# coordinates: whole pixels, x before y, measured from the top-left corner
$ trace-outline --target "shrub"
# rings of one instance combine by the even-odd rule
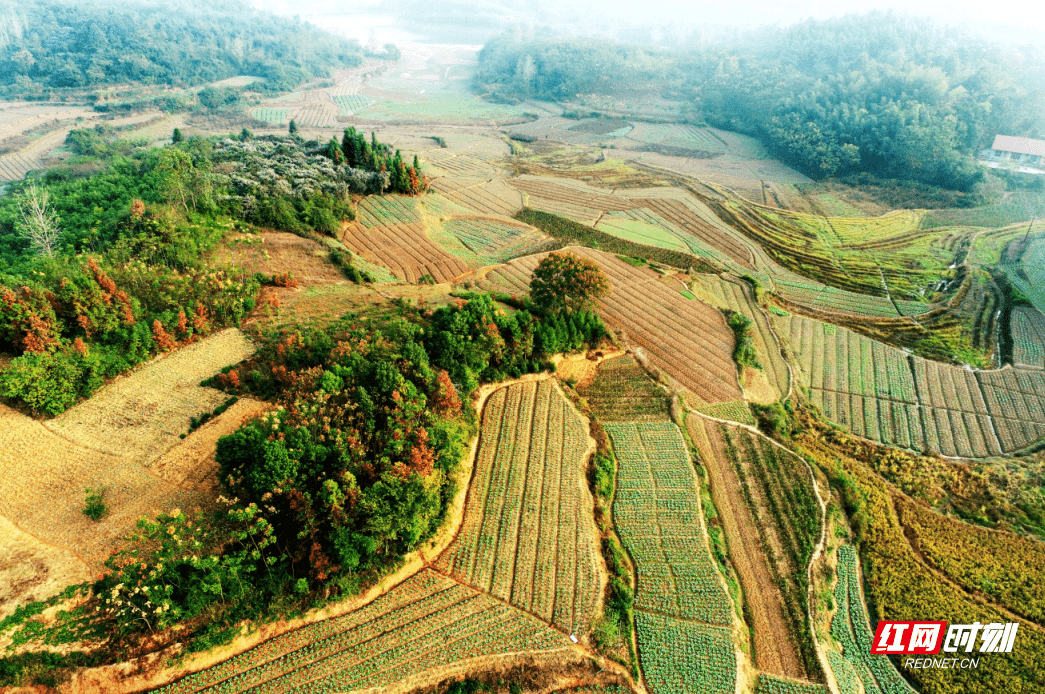
[[[87,488],[86,493],[85,505],[82,512],[86,516],[94,521],[98,521],[106,514],[107,508],[103,500],[104,490]]]

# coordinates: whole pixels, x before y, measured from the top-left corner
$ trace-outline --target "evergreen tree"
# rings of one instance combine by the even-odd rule
[[[184,136],[179,128],[174,128],[171,139],[173,144],[177,144],[184,141]]]
[[[289,123],[288,131],[290,135],[296,135],[299,131],[298,126],[295,120],[291,119]]]

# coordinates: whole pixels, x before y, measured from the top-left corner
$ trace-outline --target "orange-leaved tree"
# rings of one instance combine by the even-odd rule
[[[530,297],[535,304],[551,312],[589,310],[594,306],[595,300],[609,293],[609,281],[598,265],[593,262],[568,252],[549,253],[534,270],[530,285]]]

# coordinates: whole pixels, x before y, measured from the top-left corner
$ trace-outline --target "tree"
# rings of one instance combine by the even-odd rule
[[[19,216],[15,221],[16,230],[24,238],[29,241],[30,245],[38,254],[52,257],[60,234],[58,217],[50,206],[50,196],[46,189],[38,187],[32,180],[17,198]]]
[[[174,128],[171,139],[173,144],[177,144],[184,141],[184,136],[179,128]]]
[[[295,119],[291,119],[289,123],[289,129],[288,127],[289,134],[294,135],[298,134],[299,129]]]
[[[550,312],[587,310],[592,307],[596,299],[606,295],[610,289],[607,277],[595,263],[568,252],[563,253],[551,253],[542,260],[534,271],[530,286],[530,296],[534,303]]]

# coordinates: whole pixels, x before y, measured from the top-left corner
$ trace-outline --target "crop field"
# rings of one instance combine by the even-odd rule
[[[604,424],[611,438],[618,463],[618,489],[613,508],[617,529],[625,546],[636,563],[638,575],[636,609],[689,621],[726,626],[732,623],[732,606],[719,577],[709,547],[698,494],[697,482],[686,444],[677,426],[671,422],[621,423]]]
[[[337,114],[343,116],[348,115],[353,115],[356,111],[364,108],[374,102],[369,98],[359,94],[335,94],[331,96],[332,101],[336,104],[339,110]]]
[[[481,214],[511,216],[523,208],[523,198],[520,192],[503,181],[496,179],[488,182],[484,179],[478,180],[467,186],[462,186],[460,181],[455,181],[451,178],[441,178],[432,183],[432,188],[451,201],[468,209]]]
[[[684,439],[677,426],[669,422],[630,423],[605,423],[618,461],[618,488],[613,508],[617,531],[637,566],[636,623],[640,661],[651,692],[658,694],[733,692],[736,679],[736,663],[731,634],[732,605],[720,578],[708,545],[695,474]]]
[[[732,636],[729,629],[698,624],[655,613],[637,611],[636,616],[636,630],[644,676],[651,694],[733,694],[736,688],[737,668]]]
[[[598,210],[603,212],[628,210],[639,206],[638,204],[625,198],[607,194],[599,189],[579,186],[575,183],[573,185],[552,179],[531,177],[527,176],[511,179],[510,184],[517,189],[537,198]]]
[[[443,223],[443,230],[453,235],[470,251],[480,258],[483,264],[499,263],[517,257],[546,250],[551,239],[533,227],[512,221],[477,217],[457,217]]]
[[[190,417],[211,410],[226,399],[226,395],[214,389],[199,387],[199,382],[213,375],[222,367],[240,362],[254,353],[254,346],[246,336],[237,329],[227,329],[169,354],[107,384],[88,400],[45,423],[49,430],[75,444],[111,455],[129,458],[140,464],[147,464],[177,442],[179,435],[188,431]]]
[[[742,400],[743,395],[737,380],[737,370],[732,358],[733,336],[720,312],[704,303],[684,298],[677,289],[660,281],[654,272],[629,264],[609,254],[581,247],[570,247],[570,251],[597,262],[609,278],[611,294],[599,301],[600,314],[611,328],[625,333],[629,342],[645,351],[655,366],[662,369],[704,404]],[[494,289],[520,294],[527,293],[531,273],[541,259],[537,255],[513,260],[489,273],[485,284]]]
[[[856,244],[880,244],[916,231],[919,217],[915,212],[900,211],[873,218],[852,217],[830,218],[771,208],[728,196],[724,201],[710,197],[706,200],[716,214],[759,244],[782,266],[805,277],[813,277],[833,287],[876,296],[884,296],[886,285],[893,297],[907,299],[914,296],[942,274],[952,262],[953,256],[931,245],[932,235],[919,234],[920,243],[901,245],[893,243],[871,254]]]
[[[591,405],[593,413],[603,422],[626,421],[634,422],[645,421],[669,421],[669,398],[653,382],[637,362],[630,355],[608,360],[600,364],[597,377],[588,385],[579,387],[579,392]]]
[[[88,565],[93,573],[99,571],[104,560],[133,528],[138,518],[160,509],[187,508],[204,504],[206,500],[201,495],[179,489],[146,471],[137,459],[83,446],[55,433],[40,423],[0,405],[0,514],[25,532],[52,546],[69,550]],[[87,487],[104,489],[104,501],[111,511],[98,523],[88,520],[82,512]],[[109,430],[108,437],[118,439],[118,431]],[[188,417],[179,432],[188,431]],[[172,426],[157,420],[152,426]],[[93,400],[72,409],[70,414]]]
[[[767,439],[741,428],[713,423],[691,415],[686,423],[709,477],[712,497],[726,536],[732,562],[741,581],[753,634],[756,664],[761,672],[806,680],[819,678],[820,669],[808,624],[806,571],[820,535],[821,512],[810,469],[802,459],[771,444]]]
[[[423,159],[424,163],[429,163],[448,173],[453,176],[474,177],[483,177],[488,178],[494,173],[494,169],[485,157],[467,153],[459,153],[449,149],[433,149],[425,152]]]
[[[41,160],[31,157],[26,156],[21,153],[16,152],[9,154],[0,156],[0,181],[18,181],[24,179],[28,172],[38,170],[44,168],[44,164]]]
[[[689,156],[703,155],[705,158],[727,153],[727,145],[710,130],[686,124],[672,124],[646,123],[640,122],[635,124],[634,129],[627,134],[627,138],[649,145],[656,145],[670,149],[687,150],[692,150]]]
[[[356,222],[366,228],[380,227],[397,224],[414,224],[422,221],[416,198],[400,195],[377,195],[364,197],[358,204]]]
[[[1045,367],[1045,315],[1036,309],[1023,306],[1013,308],[1011,319],[1011,329],[1013,341],[1013,360],[1015,364],[1039,368]]]
[[[649,246],[685,252],[689,252],[689,246],[665,225],[657,225],[643,219],[634,219],[630,214],[622,213],[607,213],[601,217],[596,226],[598,230],[629,241]]]
[[[1014,247],[1021,250],[1018,258],[1014,263],[1008,256],[1000,266],[1006,273],[1009,280],[1020,292],[1026,296],[1039,311],[1045,311],[1045,243],[1045,234],[1038,234],[1031,236],[1027,242],[1023,243],[1023,234],[1006,246],[1006,257]]]
[[[562,394],[553,379],[511,385],[492,394],[484,409],[481,440],[461,531],[436,565],[439,569],[570,633],[585,634],[591,629],[605,579],[601,563],[599,534],[593,520],[593,505],[584,475],[587,425]]]
[[[533,617],[426,568],[397,587],[362,608],[344,616],[311,624],[267,641],[250,650],[156,690],[154,694],[192,694],[199,692],[230,694],[249,691],[255,694],[309,693],[322,694],[365,690],[395,683],[408,677],[422,679],[424,673],[478,658],[506,654],[526,654],[539,659],[543,653],[562,652],[571,646],[566,637]]]
[[[1019,451],[1045,438],[1045,371],[1006,368],[998,371],[983,371],[976,374],[985,401],[1003,450],[1007,452]]]
[[[251,110],[250,115],[254,118],[268,123],[275,126],[283,125],[289,121],[292,115],[296,113],[297,109],[293,108],[283,108],[259,107]]]
[[[725,420],[754,426],[757,423],[751,411],[750,406],[746,400],[702,406],[693,409],[699,412],[715,419]]]
[[[643,198],[634,200],[635,203],[648,209],[697,239],[705,245],[717,250],[738,264],[748,269],[754,269],[753,255],[746,241],[733,230],[724,225],[710,210],[696,200],[679,200],[667,198]]]
[[[813,684],[805,682],[797,682],[790,680],[778,678],[760,673],[755,691],[755,694],[827,694],[828,690],[824,685]]]
[[[731,310],[744,315],[752,321],[752,339],[766,380],[775,392],[775,399],[785,399],[790,391],[790,378],[788,366],[781,354],[780,346],[767,318],[760,308],[754,303],[750,288],[743,282],[710,275],[700,275],[695,284],[700,299],[718,308]]]
[[[354,252],[371,262],[377,263],[389,268],[396,278],[415,284],[423,277],[427,276],[437,283],[450,281],[470,271],[466,263],[443,249],[429,238],[426,225],[422,222],[390,224],[386,226],[368,228],[356,221],[343,226],[341,241]]]
[[[811,389],[813,401],[831,421],[841,424],[859,436],[908,449],[939,452],[947,456],[984,457],[1022,450],[1045,437],[1045,372],[1009,368],[998,371],[975,371],[914,357],[849,330],[796,316],[775,319],[777,327],[788,339],[806,385]]]
[[[833,597],[838,608],[831,622],[831,634],[843,647],[843,657],[852,667],[863,686],[865,694],[915,694],[915,690],[901,677],[887,656],[869,654],[873,635],[864,605],[856,553],[851,545],[845,544],[838,549],[837,586]]]
[[[829,193],[809,193],[806,197],[818,212],[819,214],[829,217],[859,217],[864,215],[861,210],[833,194]]]

